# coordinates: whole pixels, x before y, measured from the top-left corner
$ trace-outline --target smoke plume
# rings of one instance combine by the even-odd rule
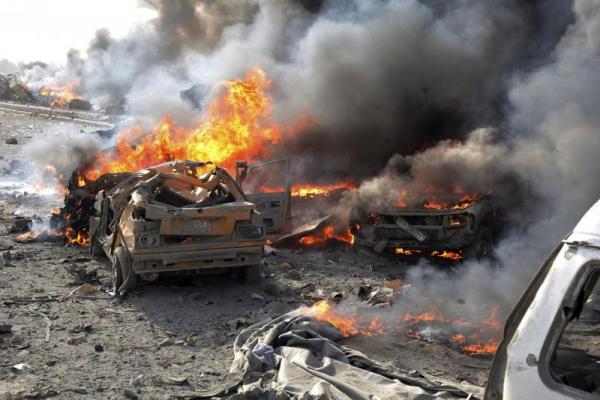
[[[456,274],[441,274],[425,265],[410,270],[407,278],[417,289],[413,301],[437,302],[441,308],[459,304],[455,310],[471,311],[484,301],[502,304],[506,313],[555,241],[564,236],[600,193],[599,166],[594,156],[600,149],[599,119],[600,63],[600,6],[598,0],[551,1],[487,0],[292,1],[258,0],[222,1],[189,0],[175,1],[146,0],[143,4],[156,10],[157,16],[152,23],[138,27],[128,36],[116,41],[107,30],[99,31],[85,54],[69,53],[67,69],[56,72],[80,79],[82,92],[100,107],[127,98],[132,116],[152,123],[167,113],[183,124],[200,116],[178,93],[194,85],[209,87],[219,80],[238,78],[249,68],[260,65],[273,81],[274,111],[278,120],[288,122],[305,113],[317,121],[308,131],[284,139],[278,152],[294,155],[296,178],[317,181],[350,177],[362,183],[356,193],[343,199],[342,207],[375,207],[391,203],[400,190],[420,194],[430,185],[450,190],[457,186],[467,191],[490,192],[507,217],[507,225],[495,251],[502,267],[496,269],[481,263],[468,263]],[[38,65],[26,70],[31,75],[50,70]],[[210,101],[211,91],[205,89],[201,104]]]

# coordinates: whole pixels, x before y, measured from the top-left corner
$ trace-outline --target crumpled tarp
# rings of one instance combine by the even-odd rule
[[[256,324],[242,331],[236,339],[234,346],[235,357],[231,369],[232,376],[228,377],[230,386],[211,393],[233,400],[264,399],[331,399],[340,400],[443,399],[472,398],[470,394],[462,390],[449,386],[437,385],[424,378],[418,378],[387,370],[363,354],[335,342],[342,338],[339,332],[330,324],[316,321],[311,317],[295,311],[270,321]]]

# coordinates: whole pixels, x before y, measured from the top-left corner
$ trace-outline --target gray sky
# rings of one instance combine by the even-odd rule
[[[6,58],[13,62],[28,62],[37,60],[61,64],[65,63],[67,51],[71,48],[85,50],[95,31],[101,28],[108,28],[114,38],[123,37],[132,27],[153,17],[155,12],[146,8],[140,7],[136,0],[0,0],[1,19],[0,26],[0,59]]]

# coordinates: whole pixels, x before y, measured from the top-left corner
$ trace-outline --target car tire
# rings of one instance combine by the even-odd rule
[[[480,226],[476,233],[474,240],[472,244],[463,250],[463,256],[465,260],[478,260],[491,259],[493,256],[493,239],[490,229],[484,226]]]
[[[249,265],[242,268],[242,282],[246,284],[250,284],[255,285],[260,284],[262,281],[261,268],[261,264],[255,264],[253,265]]]
[[[125,291],[133,289],[137,286],[137,275],[133,272],[130,260],[126,251],[123,246],[118,246],[114,253],[113,264],[113,290],[117,293],[125,292]]]

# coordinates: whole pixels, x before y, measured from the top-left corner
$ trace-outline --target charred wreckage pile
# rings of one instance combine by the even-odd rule
[[[7,101],[35,105],[83,111],[88,111],[92,110],[92,105],[89,101],[82,99],[77,92],[78,84],[76,81],[65,84],[53,83],[48,86],[40,86],[35,88],[22,81],[21,77],[17,74],[0,74],[0,101]]]

